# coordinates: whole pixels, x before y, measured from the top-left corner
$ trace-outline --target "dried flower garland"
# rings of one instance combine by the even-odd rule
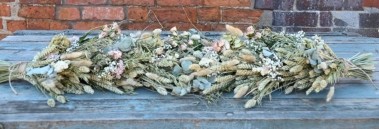
[[[319,92],[324,89],[330,84],[335,84],[340,77],[348,77],[369,80],[375,68],[371,54],[359,54],[349,59],[342,59],[337,57],[326,43],[321,38],[316,36],[311,39],[305,38],[303,31],[296,34],[275,33],[267,29],[257,30],[253,27],[248,27],[245,33],[239,29],[228,25],[226,26],[227,32],[217,40],[206,37],[194,29],[180,33],[175,27],[170,30],[171,34],[167,37],[161,37],[161,30],[157,29],[151,32],[140,32],[127,35],[122,34],[118,24],[114,23],[113,25],[105,25],[98,37],[87,38],[87,34],[79,38],[75,37],[69,39],[63,35],[55,35],[47,47],[36,55],[33,61],[11,65],[5,62],[0,63],[1,82],[17,79],[22,79],[29,82],[45,93],[53,97],[47,101],[48,105],[54,107],[56,101],[64,103],[68,100],[62,95],[66,93],[81,94],[85,93],[93,94],[95,89],[105,89],[118,94],[123,94],[133,92],[135,88],[144,87],[153,89],[162,95],[171,95],[183,96],[189,93],[195,93],[212,96],[224,91],[234,91],[234,98],[241,98],[247,96],[253,97],[245,103],[245,108],[250,108],[260,104],[263,98],[275,91],[283,88],[286,95],[297,89],[307,89],[306,94],[313,92]],[[326,100],[330,101],[334,93],[334,87],[331,85]]]

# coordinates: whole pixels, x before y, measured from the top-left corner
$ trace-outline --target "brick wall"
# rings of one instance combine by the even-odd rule
[[[182,30],[193,28],[192,25],[194,25],[200,30],[222,30],[225,24],[233,24],[240,27],[244,27],[257,23],[263,11],[259,10],[253,9],[253,0],[0,0],[0,34],[6,35],[18,30],[26,29],[31,30],[39,29],[46,30],[52,30],[73,29],[86,30],[107,23],[123,21],[126,23],[122,25],[123,29],[141,30],[146,29],[161,28],[161,25],[166,29],[175,26]],[[160,25],[157,21],[160,21]]]
[[[266,13],[270,13],[272,16],[272,27],[277,31],[284,30],[292,32],[301,30],[306,31],[315,32],[354,32],[359,33],[366,36],[370,36],[379,37],[378,29],[379,27],[379,0],[257,0],[254,8],[266,10]]]
[[[17,30],[22,30],[26,29],[31,30],[57,30],[72,29],[87,30],[107,23],[123,21],[122,29],[126,29],[137,30],[159,28],[167,29],[176,26],[183,31],[194,26],[201,30],[212,30],[216,31],[223,30],[225,24],[231,24],[241,28],[251,25],[256,25],[262,27],[271,27],[275,30],[297,31],[301,30],[305,31],[320,32],[347,31],[360,33],[364,35],[379,37],[377,29],[379,26],[379,0],[0,0],[0,38],[10,34]]]

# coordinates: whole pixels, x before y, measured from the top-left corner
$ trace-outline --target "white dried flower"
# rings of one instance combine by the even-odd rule
[[[194,41],[193,43],[193,40],[189,40],[188,44],[191,45],[193,45]]]
[[[169,30],[172,32],[178,31],[177,30],[176,26],[174,27],[173,27]]]
[[[253,26],[249,26],[246,31],[247,31],[247,34],[251,34],[255,32],[255,28]]]
[[[52,63],[52,65],[54,69],[54,71],[58,73],[61,72],[69,67],[70,61],[69,60],[65,60],[63,61],[59,61],[55,63]]]
[[[56,104],[54,99],[48,99],[47,102],[48,106],[53,107],[55,107]]]
[[[195,40],[200,40],[201,38],[201,36],[197,34],[193,35],[189,38]]]
[[[185,36],[191,35],[190,34],[190,33],[186,31],[185,31],[180,35]]]
[[[177,36],[178,35],[177,32],[177,28],[175,27],[171,28],[170,30],[172,34],[172,35]]]
[[[257,38],[258,39],[262,37],[262,34],[259,32],[257,32],[255,36],[255,38]]]
[[[155,50],[156,54],[160,55],[164,53],[164,48],[162,47],[160,47]]]
[[[187,44],[181,44],[180,46],[181,50],[186,50],[187,48]]]
[[[201,66],[209,67],[210,65],[211,62],[212,64],[213,60],[212,59],[206,58],[202,58],[199,63],[200,67]]]
[[[153,34],[157,35],[161,34],[162,30],[160,29],[155,29],[154,31],[153,29]]]

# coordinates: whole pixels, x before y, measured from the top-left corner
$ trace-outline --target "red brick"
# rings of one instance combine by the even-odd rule
[[[106,4],[107,0],[66,0],[65,4],[72,5],[95,5]]]
[[[260,17],[262,13],[262,11],[260,10],[241,9],[240,9],[224,9],[222,13],[222,20],[225,22],[233,22],[250,23],[256,23],[258,22]]]
[[[300,26],[305,27],[303,26],[312,27],[316,27],[319,19],[319,17],[318,13],[314,12],[274,12],[273,15],[273,26]]]
[[[19,11],[19,16],[27,18],[34,18],[49,19],[53,19],[55,14],[55,8],[52,6],[31,6],[25,5],[21,7]]]
[[[91,21],[89,22],[78,22],[74,23],[73,28],[73,29],[82,30],[87,30],[92,29],[96,27],[100,27],[108,23],[104,22],[95,22]]]
[[[7,4],[0,4],[0,16],[10,16],[11,14],[11,9],[9,5]]]
[[[70,27],[68,23],[67,22],[53,21],[51,22],[50,23],[50,30],[61,30],[70,29]]]
[[[116,5],[133,5],[148,6],[153,6],[154,4],[154,0],[110,0],[111,4]]]
[[[130,23],[126,25],[128,30],[153,30],[158,28],[162,28],[161,27],[158,23]]]
[[[3,21],[0,17],[0,30],[3,29]]]
[[[198,14],[198,20],[201,21],[207,21],[216,22],[221,21],[220,9],[217,7],[209,7],[207,8],[198,8],[197,12]]]
[[[80,19],[80,12],[78,8],[74,7],[62,7],[58,9],[57,18],[57,19],[64,20],[76,20]]]
[[[27,29],[32,30],[49,30],[50,28],[50,21],[46,20],[27,20]]]
[[[197,22],[197,12],[195,8],[184,8],[185,10],[184,12],[183,8],[155,8],[153,10],[160,22],[190,22],[189,19],[194,23]],[[154,21],[157,21],[155,17],[152,15],[151,14],[153,22]]]
[[[251,5],[251,0],[204,0],[204,5],[209,6],[219,6],[234,7],[250,7]]]
[[[128,10],[128,14],[127,12],[128,18],[128,20],[133,21],[147,21],[148,15],[149,10],[147,8],[143,7],[129,7]]]
[[[7,30],[13,32],[17,30],[22,30],[26,29],[26,21],[20,20],[7,20]]]
[[[82,19],[97,20],[123,20],[125,17],[124,11],[123,7],[84,7],[83,10],[82,15]]]
[[[0,2],[15,2],[15,0],[0,0]]]
[[[362,2],[363,6],[368,7],[374,7],[379,8],[379,1],[377,0],[363,0],[363,4]]]
[[[60,0],[20,0],[20,3],[23,4],[61,4],[62,1]]]
[[[187,23],[164,23],[163,25],[165,30],[169,30],[170,28],[175,27],[180,31],[183,31],[188,30],[192,28],[194,28],[191,24]]]
[[[181,5],[186,6],[199,6],[203,5],[203,0],[158,0],[157,3],[157,5],[162,6],[183,6]]]

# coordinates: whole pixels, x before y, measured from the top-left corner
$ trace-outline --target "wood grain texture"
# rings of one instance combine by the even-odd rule
[[[162,96],[147,89],[138,89],[135,95],[118,95],[103,91],[96,91],[94,95],[67,95],[69,102],[65,104],[58,104],[56,108],[51,108],[46,105],[47,97],[31,85],[23,81],[13,81],[12,83],[19,94],[14,95],[7,83],[0,84],[0,125],[6,129],[49,128],[66,128],[70,129],[85,128],[101,129],[106,128],[213,128],[221,129],[238,128],[285,128],[298,129],[302,128],[317,129],[322,128],[339,129],[362,128],[368,129],[379,128],[379,90],[375,90],[374,85],[379,85],[379,72],[377,69],[373,77],[373,83],[354,79],[342,79],[336,86],[335,98],[329,103],[325,102],[326,90],[306,96],[304,91],[298,91],[286,96],[282,91],[273,92],[271,99],[266,98],[263,104],[251,109],[244,109],[243,104],[248,99],[233,99],[233,95],[229,93],[223,95],[222,99],[215,103],[209,104],[198,95],[187,95],[182,97]],[[80,35],[85,31],[18,31],[15,36],[10,36],[0,41],[0,60],[15,62],[31,60],[35,54],[47,45],[53,34],[66,33],[70,35]],[[348,58],[359,52],[370,52],[374,53],[377,68],[379,63],[379,38],[349,37],[337,34],[331,34],[323,37],[340,57]],[[220,33],[208,33],[215,35]]]

